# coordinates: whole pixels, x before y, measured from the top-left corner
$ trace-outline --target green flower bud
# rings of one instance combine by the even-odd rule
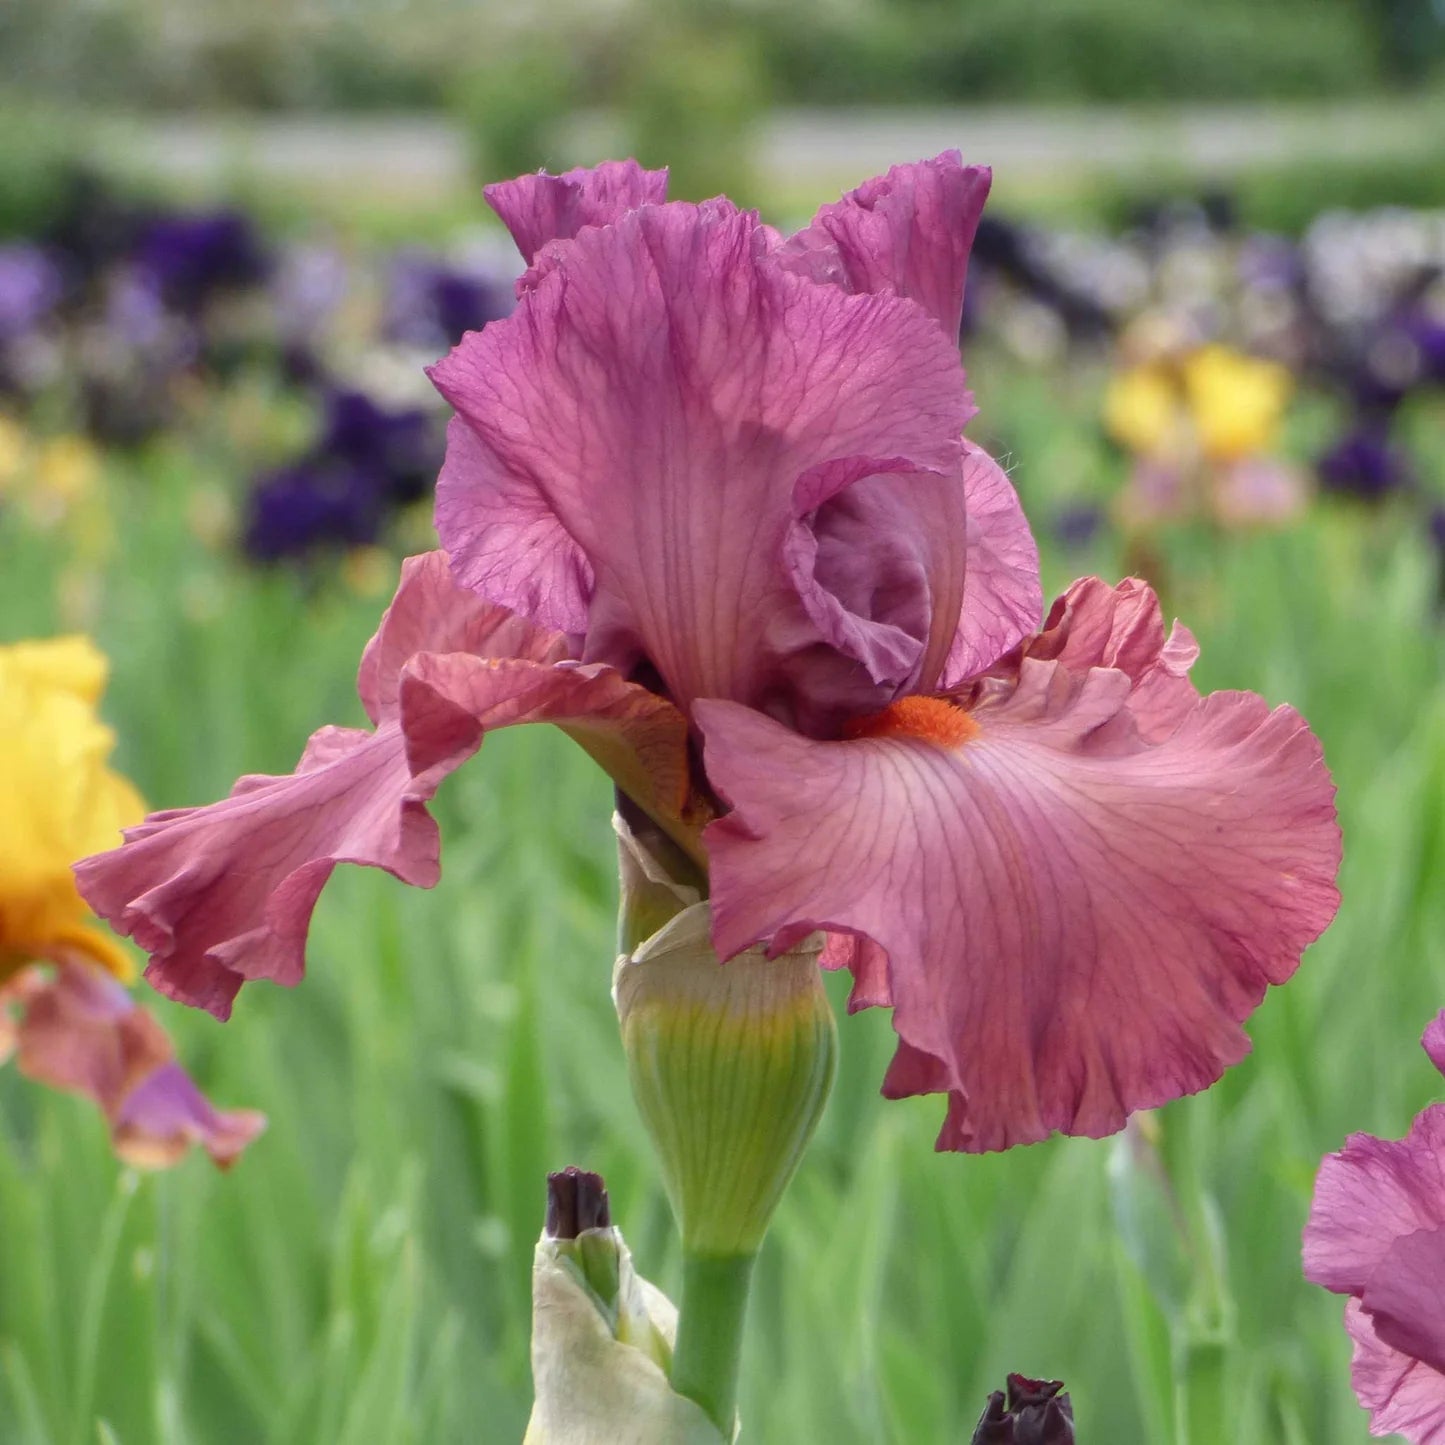
[[[819,1121],[834,1079],[837,1045],[836,1023],[818,971],[822,934],[772,960],[758,948],[721,963],[709,942],[710,908],[705,901],[683,907],[660,930],[617,961],[614,992],[633,1091],[663,1167],[665,1180],[688,1256],[749,1257],[758,1250],[773,1213]]]

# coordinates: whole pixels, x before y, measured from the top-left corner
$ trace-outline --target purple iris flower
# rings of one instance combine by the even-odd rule
[[[162,216],[151,223],[141,236],[135,258],[139,266],[150,273],[168,305],[193,314],[218,292],[257,284],[265,278],[272,263],[250,219],[237,210],[223,210],[209,214]]]
[[[1321,457],[1317,465],[1318,478],[1324,490],[1375,502],[1406,487],[1410,480],[1409,461],[1402,450],[1391,442],[1387,419],[1367,418],[1361,420]]]
[[[376,474],[383,494],[398,505],[418,500],[430,492],[444,453],[444,437],[436,415],[418,406],[391,410],[379,406],[371,397],[358,390],[334,390],[327,396],[323,433],[315,452]]]
[[[343,460],[311,458],[278,470],[263,478],[252,493],[244,539],[245,551],[255,560],[268,563],[301,556],[328,545],[363,545],[377,540],[386,511],[386,501],[378,473]]]
[[[426,252],[408,248],[397,255],[391,268],[382,332],[391,341],[432,350],[443,350],[458,343],[463,335],[511,313],[513,302],[510,286],[492,275],[450,264]]]

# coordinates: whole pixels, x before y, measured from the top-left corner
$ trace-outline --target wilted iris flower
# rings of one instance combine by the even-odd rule
[[[1352,1382],[1361,1404],[1372,1413],[1371,1435],[1398,1433],[1415,1445],[1438,1445],[1445,1440],[1445,1199],[1445,1104],[1436,1104],[1419,1113],[1403,1141],[1382,1140],[1366,1134],[1351,1135],[1340,1152],[1326,1157],[1320,1170],[1304,1238],[1304,1272],[1310,1280],[1348,1298],[1344,1323],[1354,1343]],[[1438,1070],[1445,1074],[1445,1016],[1443,1012],[1426,1030],[1421,1043]]]
[[[974,410],[955,346],[970,242],[990,178],[951,153],[868,182],[788,239],[726,201],[664,204],[665,175],[624,163],[500,184],[487,192],[528,262],[513,315],[467,337],[431,374],[456,411],[437,494],[442,551],[413,559],[362,664],[358,687],[372,727],[321,729],[291,776],[244,778],[223,802],[156,815],[119,850],[80,865],[83,894],[152,955],[148,975],[162,991],[225,1017],[246,979],[299,982],[312,905],[337,861],[370,863],[424,887],[438,878],[439,838],[424,803],[493,727],[544,720],[563,726],[691,859],[711,897],[714,946],[725,959],[762,940],[778,953],[820,929],[832,935],[823,962],[854,971],[852,1007],[891,1006],[900,1043],[884,1092],[948,1095],[941,1148],[993,1150],[1063,1132],[1105,1135],[1131,1112],[1206,1086],[1249,1048],[1240,1024],[1333,916],[1339,837],[1321,749],[1297,713],[1244,692],[1199,696],[1186,677],[1197,647],[1140,582],[1079,581],[1042,616],[1036,549],[1012,488],[997,463],[960,434]]]
[[[132,785],[106,765],[114,739],[93,711],[106,677],[104,659],[81,637],[0,647],[0,881],[0,1057],[17,1051],[21,1071],[43,1083],[89,1096],[109,1120],[117,1153],[130,1162],[150,1166],[173,1163],[193,1144],[202,1144],[219,1164],[229,1164],[264,1125],[261,1116],[247,1111],[221,1113],[212,1108],[174,1058],[174,1048],[159,1023],[135,1003],[120,981],[130,976],[130,959],[82,903],[69,869],[75,858],[111,842],[145,810]]]

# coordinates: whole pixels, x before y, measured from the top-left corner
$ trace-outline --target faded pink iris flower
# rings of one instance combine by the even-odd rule
[[[322,729],[291,776],[244,778],[222,803],[158,815],[78,871],[86,899],[149,952],[155,986],[224,1017],[244,980],[299,981],[310,911],[335,862],[364,862],[426,887],[438,878],[438,835],[424,803],[494,726],[556,722],[706,871],[720,955],[766,940],[778,952],[819,928],[832,935],[823,961],[853,970],[852,1007],[891,1006],[900,1044],[884,1092],[949,1096],[940,1147],[989,1151],[1063,1132],[1106,1135],[1135,1110],[1205,1087],[1249,1048],[1241,1023],[1334,915],[1339,837],[1321,749],[1297,713],[1243,692],[1200,697],[1186,677],[1197,648],[1182,627],[1166,636],[1157,598],[1143,583],[1076,582],[1042,620],[1037,551],[1012,486],[995,461],[961,434],[974,409],[956,348],[968,255],[990,174],[950,153],[868,182],[786,239],[727,201],[664,203],[665,175],[626,163],[499,184],[486,193],[528,262],[513,315],[465,338],[431,373],[455,411],[436,505],[442,551],[413,559],[361,666],[359,689],[372,729]]]
[[[1414,1445],[1445,1445],[1445,1103],[1421,1111],[1402,1141],[1383,1140],[1363,1133],[1350,1136],[1340,1152],[1326,1157],[1320,1170],[1304,1238],[1304,1272],[1311,1281],[1348,1297],[1345,1325],[1354,1343],[1352,1382],[1359,1401],[1371,1414],[1372,1435],[1400,1434]],[[1445,1075],[1445,1015],[1444,1011],[1428,1027],[1421,1041],[1432,1062]]]

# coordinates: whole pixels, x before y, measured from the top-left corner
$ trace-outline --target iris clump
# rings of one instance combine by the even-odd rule
[[[1199,695],[1187,677],[1198,648],[1144,583],[1080,579],[1044,611],[1033,538],[1007,475],[963,430],[976,410],[956,351],[970,244],[990,178],[950,153],[867,182],[787,239],[729,202],[667,203],[665,174],[626,163],[512,181],[487,191],[527,263],[513,314],[465,337],[430,374],[454,410],[436,498],[441,550],[411,559],[358,677],[371,728],[322,728],[293,775],[245,778],[225,801],[165,813],[77,870],[84,896],[152,956],[147,975],[164,993],[226,1017],[247,980],[300,981],[311,909],[337,861],[365,863],[426,887],[439,877],[439,837],[425,803],[493,727],[548,720],[574,736],[673,847],[710,905],[712,946],[723,960],[756,946],[775,956],[822,932],[824,967],[852,970],[852,1008],[890,1007],[899,1045],[883,1091],[947,1096],[939,1147],[975,1151],[1121,1128],[1129,1113],[1205,1087],[1249,1049],[1241,1024],[1334,915],[1340,838],[1320,746],[1297,713],[1242,692]]]

